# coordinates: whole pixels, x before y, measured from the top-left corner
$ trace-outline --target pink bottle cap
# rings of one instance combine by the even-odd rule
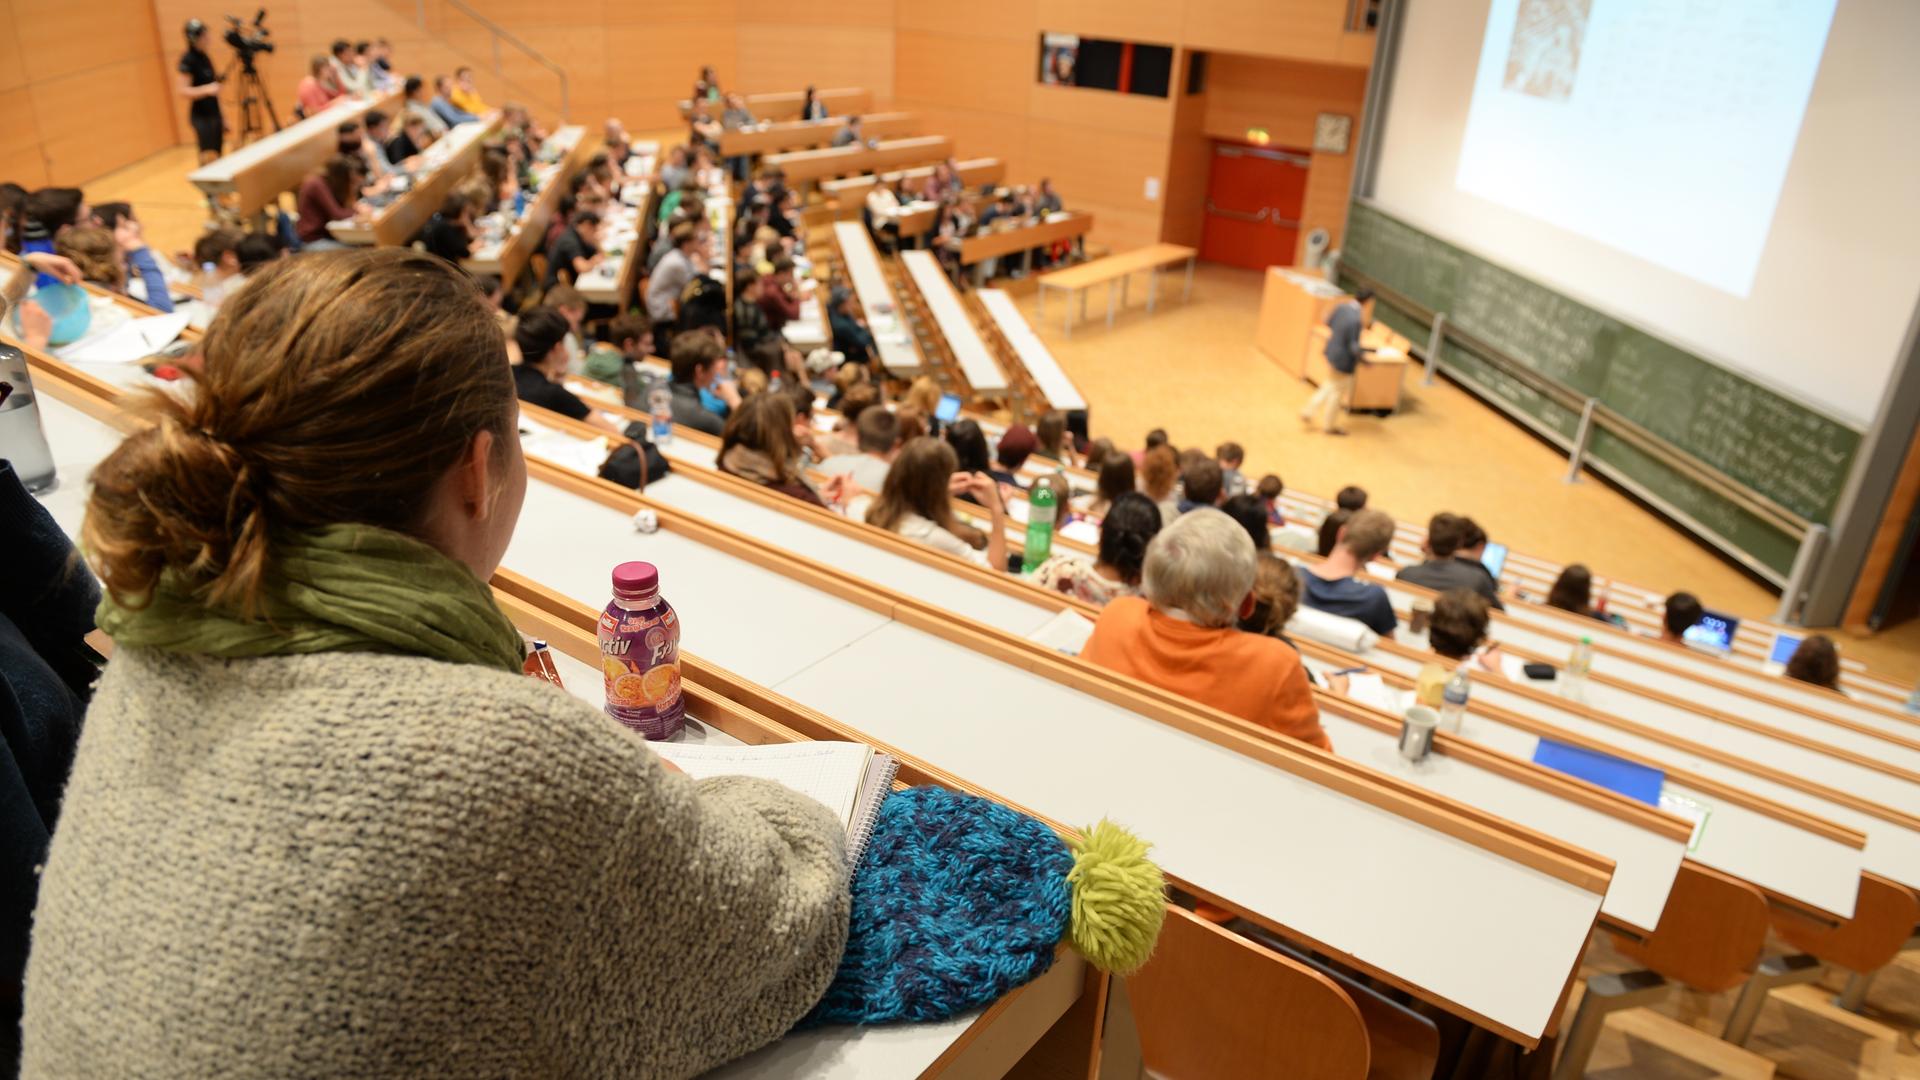
[[[617,565],[612,572],[613,589],[617,595],[632,597],[654,592],[658,587],[658,570],[653,564],[641,561],[632,561]]]

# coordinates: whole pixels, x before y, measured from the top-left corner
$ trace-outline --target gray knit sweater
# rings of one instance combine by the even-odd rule
[[[40,893],[27,978],[23,1075],[31,1077],[670,1077],[694,1074],[780,1037],[826,990],[842,951],[849,917],[842,830],[823,807],[772,784],[738,778],[696,782],[665,770],[645,745],[586,704],[526,677],[417,658],[346,654],[226,661],[123,648],[109,664],[90,709]]]

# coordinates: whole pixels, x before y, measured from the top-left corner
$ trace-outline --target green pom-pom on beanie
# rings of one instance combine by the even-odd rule
[[[1144,966],[1152,952],[1165,917],[1164,874],[1146,855],[1149,845],[1124,828],[1104,819],[1067,843],[1075,864],[1067,876],[1072,895],[1069,937],[1074,947],[1093,965],[1112,974],[1129,975]]]

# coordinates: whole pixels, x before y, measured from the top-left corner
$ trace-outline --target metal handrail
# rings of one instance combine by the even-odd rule
[[[570,120],[570,88],[569,79],[564,69],[518,37],[461,0],[438,0],[461,12],[491,33],[492,55],[492,72],[496,77],[505,78],[500,60],[500,43],[503,39],[538,64],[552,72],[558,78],[560,94],[559,112],[562,122]],[[427,0],[415,0],[417,22],[423,30],[429,29],[427,14]]]
[[[1726,474],[1602,403],[1594,410],[1593,423],[1652,458],[1795,539],[1804,540],[1815,524],[1809,519],[1748,488]],[[1525,363],[1456,326],[1448,319],[1442,327],[1442,339],[1452,340],[1507,375],[1569,411],[1580,414],[1585,409],[1587,397],[1539,373]],[[1369,287],[1391,306],[1431,326],[1436,313],[1349,264],[1342,264],[1341,273]]]

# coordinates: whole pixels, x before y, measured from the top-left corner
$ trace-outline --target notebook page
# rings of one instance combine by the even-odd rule
[[[655,742],[649,747],[696,779],[720,776],[746,776],[772,780],[824,804],[845,825],[851,829],[873,751],[868,745],[848,742],[807,742],[753,746],[724,746]]]

